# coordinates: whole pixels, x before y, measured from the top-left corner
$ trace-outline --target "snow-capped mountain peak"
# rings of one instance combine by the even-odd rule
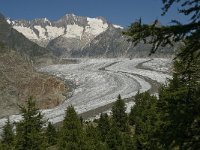
[[[105,18],[101,17],[91,18],[93,17],[87,17],[77,16],[73,14],[66,14],[57,21],[53,21],[46,19],[48,18],[35,19],[31,21],[21,20],[17,20],[13,21],[8,18],[7,21],[15,29],[20,32],[27,37],[27,38],[41,46],[51,49],[54,54],[58,56],[66,57],[79,57],[88,56],[92,57],[105,56],[111,57],[126,56],[132,55],[136,56],[135,52],[137,52],[137,55],[140,56],[148,55],[149,50],[151,46],[142,44],[136,48],[133,43],[127,42],[127,38],[121,34],[124,27],[118,25],[109,23]]]
[[[7,18],[6,20],[8,24],[11,24],[11,22],[10,18]]]
[[[46,18],[36,19],[30,21],[22,20],[17,20],[13,21],[9,18],[8,17],[7,22],[13,26],[13,28],[20,32],[29,39],[35,42],[41,46],[45,47],[53,40],[61,36],[64,38],[75,38],[84,40],[83,44],[81,45],[85,46],[88,42],[92,40],[97,36],[108,29],[109,25],[109,23],[102,17],[94,18],[77,16],[74,14],[67,14],[57,21],[51,21]]]
[[[135,48],[134,44],[127,41],[127,37],[122,35],[123,27],[118,25],[109,23],[105,18],[101,17],[91,18],[93,17],[87,17],[77,16],[73,14],[67,14],[56,21],[51,21],[46,18],[36,19],[30,21],[24,20],[12,20],[8,18],[7,21],[13,28],[20,32],[29,39],[34,42],[41,46],[46,47],[52,51],[55,55],[63,57],[120,57],[124,56],[139,57],[143,57],[148,55],[151,45],[146,45],[142,43]],[[166,52],[172,52],[168,47]]]

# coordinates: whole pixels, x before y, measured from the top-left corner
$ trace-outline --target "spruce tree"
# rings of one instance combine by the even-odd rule
[[[9,118],[8,118],[6,123],[4,127],[3,128],[3,134],[1,136],[2,140],[1,138],[2,145],[2,149],[8,150],[13,149],[14,140],[13,125],[11,123]]]
[[[107,114],[105,113],[106,114],[102,114],[101,113],[100,118],[98,122],[98,130],[100,134],[100,138],[101,137],[100,139],[104,142],[107,134],[109,132],[110,128],[110,122]]]
[[[126,134],[123,134],[122,139],[123,137],[123,146],[124,148],[122,149],[129,150],[136,150],[135,141],[131,134],[128,133],[124,133]]]
[[[105,150],[106,148],[105,142],[104,144],[101,140],[101,138],[98,130],[95,126],[94,128],[93,122],[92,124],[86,125],[85,136],[86,145],[85,149],[90,150],[98,149],[99,150]]]
[[[117,100],[114,104],[112,108],[112,115],[113,123],[117,125],[116,126],[120,129],[119,130],[124,132],[127,131],[128,131],[128,118],[126,112],[125,113],[126,109],[125,102],[122,100],[120,95],[119,95]]]
[[[20,110],[22,114],[22,120],[16,124],[16,138],[15,149],[18,150],[40,150],[45,149],[46,144],[45,143],[43,129],[43,127],[45,123],[45,121],[43,121],[43,116],[39,110],[36,106],[36,103],[31,99],[33,98],[29,98],[29,99],[27,102],[27,106],[20,106]]]
[[[135,101],[134,99],[135,104],[131,109],[131,114],[130,112],[129,118],[132,125],[134,126],[135,130],[136,146],[137,149],[147,149],[151,150],[152,149],[156,149],[157,146],[158,148],[158,143],[156,135],[156,132],[159,125],[160,119],[159,113],[157,111],[157,99],[155,96],[151,96],[148,92],[143,92],[145,93],[138,93],[135,97]]]
[[[163,9],[163,16],[167,13],[171,6],[176,4],[177,3],[176,7],[178,8],[177,10],[179,14],[183,15],[186,19],[187,17],[189,21],[183,24],[179,20],[175,20],[173,19],[170,26],[158,26],[158,20],[155,20],[153,24],[143,24],[141,19],[131,24],[127,31],[123,32],[124,34],[129,36],[129,41],[133,41],[135,45],[142,42],[150,44],[152,44],[152,48],[150,52],[150,54],[151,54],[155,53],[158,49],[159,47],[172,46],[177,42],[184,42],[188,47],[186,51],[182,51],[181,53],[182,57],[187,58],[187,56],[193,53],[199,53],[200,41],[199,43],[200,37],[200,30],[199,32],[200,20],[199,14],[200,8],[200,0],[162,0],[164,5],[162,9]],[[185,40],[189,40],[190,44],[185,43],[184,39]]]
[[[161,118],[161,125],[159,126],[158,133],[160,141],[164,147],[164,149],[199,149],[200,145],[200,130],[199,132],[200,116],[199,106],[200,102],[200,83],[199,85],[200,77],[200,28],[199,30],[200,22],[200,0],[162,0],[164,5],[163,10],[163,15],[165,15],[172,5],[177,4],[178,8],[178,12],[188,18],[188,22],[183,24],[177,20],[172,20],[172,24],[169,26],[157,26],[158,19],[151,25],[143,24],[141,19],[138,21],[132,24],[129,28],[124,34],[131,36],[129,40],[135,42],[135,45],[141,41],[147,43],[152,44],[151,54],[155,52],[160,47],[169,45],[173,46],[173,44],[178,42],[181,43],[181,51],[176,50],[176,61],[174,66],[173,79],[169,81],[169,84],[162,87],[159,94],[158,108]]]
[[[117,129],[116,125],[113,125],[110,130],[107,134],[106,136],[106,140],[105,140],[107,144],[109,150],[121,150],[123,146],[123,142],[122,135],[118,128]]]
[[[49,122],[45,133],[47,140],[48,145],[50,145],[51,146],[56,144],[57,140],[57,132],[55,128],[52,124],[53,123]]]
[[[200,71],[200,58],[196,59],[192,59],[188,58],[184,60],[180,58],[175,60],[174,66],[174,70],[173,79],[169,81],[169,84],[165,86],[160,90],[159,111],[161,113],[162,125],[161,123],[160,135],[161,143],[171,148],[175,147],[179,147],[181,149],[197,149],[200,145],[200,128],[198,127],[200,123],[200,114],[199,110],[200,106],[200,82],[199,84],[200,79],[199,75]],[[165,132],[165,136],[161,133]]]
[[[73,106],[69,106],[66,111],[66,115],[63,122],[63,127],[61,128],[59,140],[59,148],[60,150],[71,149],[75,150],[82,149],[83,149],[84,145],[84,143],[83,139],[84,139],[82,127],[80,119],[77,114]]]

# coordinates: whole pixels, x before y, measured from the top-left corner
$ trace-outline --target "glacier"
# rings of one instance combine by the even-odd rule
[[[78,64],[60,64],[43,67],[38,69],[38,71],[47,73],[58,77],[64,80],[72,81],[76,86],[72,93],[72,96],[64,101],[62,104],[54,108],[41,110],[42,114],[44,114],[45,119],[53,123],[58,123],[64,119],[65,111],[68,106],[73,105],[78,114],[81,114],[98,108],[114,102],[119,94],[124,98],[128,98],[134,96],[138,91],[143,92],[149,90],[151,87],[151,83],[144,79],[147,77],[161,84],[166,83],[167,78],[171,78],[170,74],[166,74],[158,71],[157,72],[159,65],[152,65],[157,69],[147,70],[137,67],[143,63],[146,67],[153,62],[153,64],[162,60],[158,59],[154,59],[152,60],[147,58],[137,59],[132,59],[132,60],[124,58],[108,59],[89,59],[83,58],[78,60]],[[9,117],[12,122],[16,122],[22,119],[21,115],[13,115]],[[132,105],[134,105],[134,102],[127,102],[127,112],[129,112]],[[5,123],[6,118],[0,118],[0,130]],[[163,60],[162,66],[163,68],[168,65],[171,60]],[[110,110],[106,111],[110,113]]]

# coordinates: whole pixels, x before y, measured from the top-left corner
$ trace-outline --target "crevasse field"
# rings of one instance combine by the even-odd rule
[[[159,58],[151,59],[131,59],[133,60],[121,58],[117,59],[79,59],[77,64],[53,65],[38,69],[40,72],[44,72],[56,76],[65,80],[73,82],[77,88],[73,89],[72,96],[68,99],[67,99],[60,105],[52,109],[41,110],[45,117],[47,119],[53,123],[57,123],[63,120],[66,108],[70,105],[73,105],[78,113],[81,114],[98,108],[109,104],[115,101],[118,95],[121,94],[122,98],[128,98],[135,95],[138,91],[143,92],[149,90],[153,88],[152,83],[163,84],[167,83],[167,78],[169,79],[172,77],[169,75],[171,64],[171,59],[163,59]],[[13,115],[9,117],[11,121],[18,121],[21,119],[21,115]],[[127,112],[129,111],[134,102],[127,102]],[[5,124],[6,118],[2,118],[0,121],[0,128]],[[91,114],[90,118],[94,118],[94,114]],[[156,94],[155,92],[151,94]]]

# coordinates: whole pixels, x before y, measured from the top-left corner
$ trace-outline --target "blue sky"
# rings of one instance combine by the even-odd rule
[[[162,24],[169,24],[171,19],[176,19],[184,22],[187,20],[182,16],[178,15],[176,7],[173,7],[167,15],[163,17],[161,15],[162,11],[161,9],[162,5],[161,0],[0,0],[0,10],[6,17],[10,17],[12,19],[23,19],[32,20],[32,19],[45,17],[51,20],[56,20],[68,13],[72,13],[76,15],[83,16],[95,17],[102,16],[106,18],[109,22],[127,27],[129,25],[137,19],[141,17],[145,23],[150,23],[154,21],[152,20],[159,19]]]

